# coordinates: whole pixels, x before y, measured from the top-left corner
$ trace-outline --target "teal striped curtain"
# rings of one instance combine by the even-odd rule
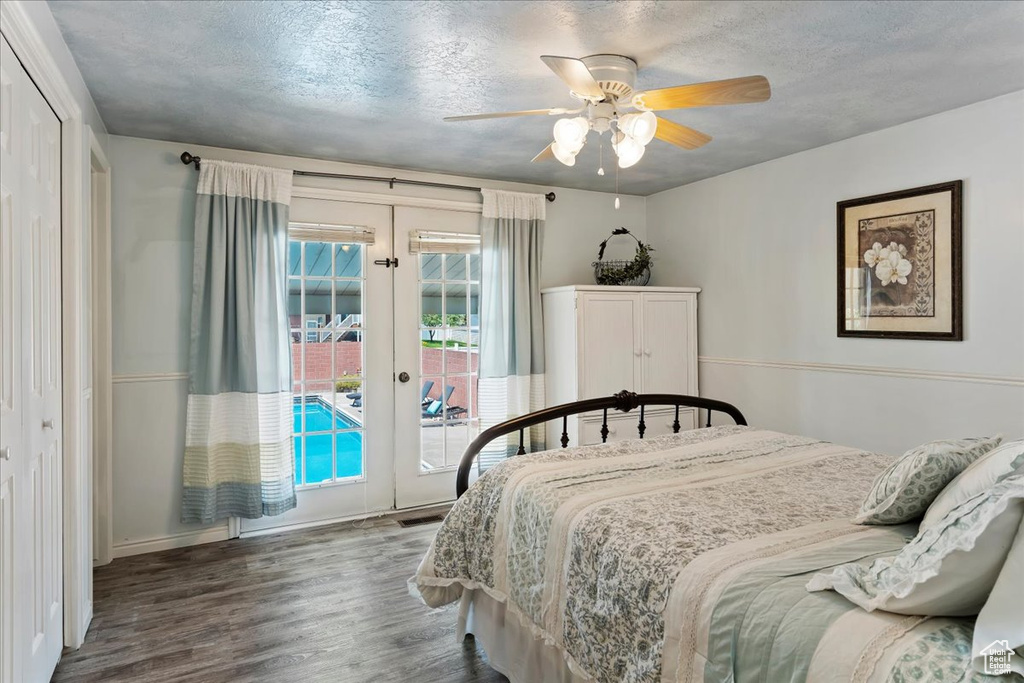
[[[296,505],[292,432],[293,408],[289,329],[287,311],[287,234],[292,178],[291,171],[203,159],[197,191],[188,402],[183,476],[182,521],[207,523],[230,516],[252,518],[283,513]]]
[[[544,195],[496,191],[484,189],[481,230],[482,260],[479,389],[479,411],[482,430],[513,417],[541,409],[545,404],[543,319],[540,294],[541,258],[546,207]],[[478,457],[479,468],[483,470],[518,451],[518,438],[512,442],[503,437],[489,443]],[[540,425],[530,429],[528,451],[536,452],[545,449],[544,426]]]

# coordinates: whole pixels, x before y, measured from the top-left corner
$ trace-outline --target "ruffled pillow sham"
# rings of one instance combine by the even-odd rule
[[[830,573],[816,574],[806,586],[809,591],[834,590],[867,611],[882,610],[901,614],[935,616],[965,616],[977,614],[984,605],[999,575],[1024,515],[1024,469],[1002,479],[989,489],[956,506],[932,527],[921,532],[895,556],[877,559],[868,565],[853,563],[836,566]]]
[[[921,522],[921,530],[933,526],[952,509],[964,501],[988,489],[1000,478],[1011,473],[1018,468],[1024,466],[1024,439],[1001,444],[973,462],[950,482],[939,494],[928,508]]]
[[[876,478],[854,521],[859,524],[891,525],[909,522],[920,518],[948,483],[981,456],[997,447],[1001,441],[1001,436],[991,437],[933,441],[909,450]]]

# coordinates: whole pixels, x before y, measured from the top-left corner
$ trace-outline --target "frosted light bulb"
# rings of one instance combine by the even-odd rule
[[[615,152],[618,156],[618,168],[628,168],[638,162],[643,155],[644,151],[644,146],[628,135],[615,145]]]
[[[657,126],[657,117],[649,111],[638,113],[633,113],[622,116],[619,120],[619,128],[622,132],[631,137],[641,145],[646,146],[653,138],[655,134]]]
[[[577,117],[569,119],[561,119],[554,124],[553,132],[555,141],[565,149],[573,151],[573,153],[578,152],[585,142],[586,135],[589,131],[589,123],[587,119],[583,117]]]
[[[618,164],[619,168],[627,168],[637,163],[643,155],[645,151],[644,146],[626,134],[622,140],[617,143],[615,148],[618,158]]]
[[[578,150],[565,149],[559,142],[555,141],[551,146],[552,153],[558,161],[567,166],[574,166],[575,162],[575,158]]]
[[[620,207],[620,200],[618,196],[616,196],[614,202],[614,207],[617,211]]]
[[[605,175],[605,171],[604,171],[603,167],[599,167],[598,171],[597,172],[598,175],[601,176]]]

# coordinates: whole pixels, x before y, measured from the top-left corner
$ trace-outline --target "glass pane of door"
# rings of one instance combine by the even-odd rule
[[[474,287],[479,287],[479,282],[469,280],[466,254],[420,254],[420,368],[426,394],[421,419],[420,464],[423,470],[457,466],[466,447],[479,431],[477,404],[478,341],[479,336],[477,316],[471,315],[470,297]]]
[[[289,244],[290,260],[289,283],[289,318],[291,329],[294,391],[296,482],[299,487],[329,484],[362,477],[364,470],[363,427],[363,339],[365,332],[361,327],[363,308],[363,262],[359,245],[291,239]]]

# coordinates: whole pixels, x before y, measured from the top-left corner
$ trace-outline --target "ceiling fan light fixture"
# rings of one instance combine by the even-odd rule
[[[645,151],[645,147],[632,137],[628,135],[623,134],[622,138],[613,146],[618,158],[618,167],[623,169],[635,165],[642,157]]]
[[[574,150],[563,147],[557,140],[551,144],[551,152],[558,161],[565,165],[570,167],[575,165],[575,157],[579,150],[578,148]]]
[[[590,122],[584,117],[575,117],[558,120],[555,124],[553,130],[554,139],[563,149],[570,150],[574,150],[574,155],[583,146],[586,136],[590,129]]]
[[[618,122],[619,129],[627,135],[631,137],[644,147],[654,138],[657,127],[657,119],[656,115],[648,111],[627,114],[621,117]]]

